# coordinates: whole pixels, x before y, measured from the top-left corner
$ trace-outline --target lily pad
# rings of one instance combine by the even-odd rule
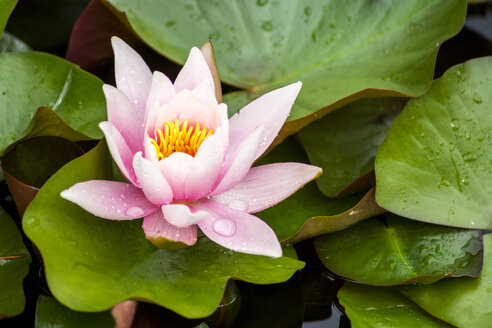
[[[0,8],[3,8],[0,12],[0,36],[4,30],[5,27],[8,19],[14,8],[17,2],[17,0],[0,0]]]
[[[360,193],[337,199],[331,199],[321,194],[314,182],[310,182],[287,199],[276,205],[259,213],[258,216],[268,223],[282,243],[289,244],[326,233],[340,230],[361,220],[380,214],[384,212],[375,202],[373,189],[366,194]],[[300,146],[293,138],[286,140],[261,160],[259,164],[279,162],[307,162],[307,158]]]
[[[379,205],[394,213],[417,220],[459,227],[482,229],[492,229],[492,92],[492,56],[469,61],[448,70],[440,79],[436,80],[426,95],[420,98],[411,100],[392,125],[376,157],[375,166],[377,185],[376,201]]]
[[[351,322],[352,328],[369,328],[378,327],[383,328],[387,327],[430,328],[439,327],[446,328],[451,328],[452,326],[433,317],[424,312],[417,306],[397,292],[393,287],[374,287],[345,282],[343,287],[339,290],[338,295],[339,300]]]
[[[51,297],[40,295],[37,301],[36,311],[35,328],[67,327],[74,328],[89,328],[93,327],[108,328],[114,327],[115,323],[110,311],[108,311],[97,313],[88,313],[73,311],[59,303],[57,300]]]
[[[31,48],[21,40],[17,38],[13,35],[9,33],[4,31],[2,35],[1,33],[0,40],[0,52],[26,52],[31,51]]]
[[[276,0],[236,1],[224,0],[206,1],[184,0],[179,3],[155,0],[146,1],[135,5],[133,0],[107,0],[118,10],[126,13],[129,23],[138,35],[153,48],[178,63],[183,63],[191,47],[200,45],[209,38],[213,42],[220,74],[224,82],[246,89],[227,96],[224,100],[235,112],[246,103],[266,92],[292,82],[302,81],[304,86],[291,112],[288,123],[281,132],[282,139],[334,109],[354,100],[365,97],[399,96],[403,95],[416,96],[423,94],[432,80],[436,55],[441,43],[458,32],[463,25],[466,11],[466,0],[456,0],[374,1],[370,0],[356,1],[319,0],[285,1]]]
[[[420,286],[407,286],[399,288],[399,291],[409,298],[419,306],[429,313],[458,327],[466,328],[485,327],[489,327],[492,320],[492,234],[488,234],[483,236],[484,250],[484,261],[482,273],[479,277],[475,278],[466,277],[454,279],[444,279],[432,285]]]
[[[405,219],[392,215],[387,215],[385,223],[376,218],[363,221],[348,229],[319,237],[315,239],[314,246],[319,257],[324,265],[333,272],[343,277],[366,284],[380,286],[416,283],[429,284],[446,277],[458,277],[463,275],[476,277],[482,268],[483,258],[481,231],[455,228],[428,224]]]
[[[379,99],[364,99],[351,103],[336,111],[329,114],[300,131],[298,135],[311,163],[312,164],[323,168],[323,175],[316,180],[319,188],[322,193],[330,197],[337,197],[355,192],[369,189],[375,185],[374,171],[374,160],[378,149],[397,114],[402,110],[406,102],[405,98],[381,98]]]
[[[156,303],[189,318],[205,317],[213,313],[220,303],[225,286],[230,277],[258,284],[268,284],[286,281],[299,269],[303,267],[304,263],[287,257],[276,259],[233,252],[214,243],[205,237],[200,238],[195,246],[175,251],[166,251],[154,247],[144,236],[141,219],[129,221],[112,221],[95,217],[76,205],[61,198],[59,193],[77,182],[95,179],[112,179],[112,162],[104,141],[88,153],[64,166],[46,182],[26,211],[23,222],[24,231],[40,250],[45,266],[47,282],[53,295],[63,304],[76,311],[103,311],[126,299],[133,299]]]
[[[28,273],[31,260],[30,255],[23,243],[21,234],[12,219],[0,208],[0,303],[0,319],[20,314],[24,310],[25,304],[25,298],[23,290],[23,281]]]
[[[56,113],[74,129],[92,138],[102,138],[102,133],[96,124],[106,119],[106,107],[102,89],[102,82],[96,77],[79,69],[65,60],[43,53],[30,52],[26,53],[0,53],[0,155],[7,146],[25,136],[31,127],[31,121],[39,106],[50,106]]]

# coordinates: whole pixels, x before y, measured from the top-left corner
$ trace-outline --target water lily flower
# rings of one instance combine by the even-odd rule
[[[213,76],[199,48],[193,48],[184,66],[173,84],[161,71],[152,73],[141,57],[123,41],[114,36],[112,44],[115,55],[116,88],[105,84],[103,90],[107,101],[108,121],[100,124],[113,159],[129,183],[95,180],[78,183],[61,193],[62,197],[75,203],[94,215],[111,220],[129,220],[144,217],[143,229],[147,239],[157,246],[165,249],[194,245],[197,239],[197,225],[210,240],[234,251],[276,257],[282,256],[281,245],[272,229],[262,220],[251,214],[266,209],[289,196],[305,184],[321,174],[321,168],[301,163],[280,163],[251,167],[255,160],[262,155],[275,138],[287,117],[301,87],[300,82],[269,92],[246,106],[228,120],[226,104],[217,102]]]

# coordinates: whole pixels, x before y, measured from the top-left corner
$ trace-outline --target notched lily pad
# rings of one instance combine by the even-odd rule
[[[457,0],[375,1],[370,0],[354,1],[320,0],[284,1],[234,1],[226,0],[206,1],[184,0],[178,3],[155,0],[145,2],[135,6],[133,0],[108,0],[117,9],[125,13],[132,27],[139,36],[153,48],[178,63],[183,63],[191,47],[201,45],[209,37],[215,46],[220,75],[225,82],[247,90],[226,96],[224,101],[236,111],[248,102],[266,92],[296,81],[302,81],[304,86],[280,135],[281,140],[331,111],[357,99],[368,97],[399,96],[415,96],[423,94],[432,80],[436,55],[441,43],[458,32],[463,25],[466,12],[466,1]]]
[[[23,290],[23,281],[29,270],[29,263],[32,261],[30,255],[23,243],[21,234],[12,219],[0,208],[0,300],[0,319],[20,314],[24,310],[25,304],[25,298]]]
[[[102,90],[102,82],[96,77],[79,69],[75,66],[64,60],[48,54],[33,52],[25,53],[0,53],[0,105],[2,109],[0,117],[0,155],[5,151],[6,147],[25,136],[32,127],[31,120],[40,106],[49,106],[69,125],[74,129],[90,138],[102,138],[102,133],[96,124],[106,119],[106,106]]]
[[[323,168],[323,174],[316,181],[321,192],[330,197],[337,197],[369,189],[375,185],[375,180],[373,170],[376,153],[396,115],[402,110],[407,100],[403,98],[381,98],[379,99],[364,99],[349,104],[338,110],[331,113],[307,126],[298,133],[301,143],[309,158],[310,163]]]
[[[204,317],[213,313],[220,301],[227,281],[231,278],[262,284],[278,283],[289,279],[295,271],[303,267],[303,262],[286,257],[275,259],[267,257],[236,253],[221,247],[204,237],[199,239],[195,246],[175,251],[159,250],[144,238],[141,219],[130,221],[110,221],[93,216],[76,205],[61,198],[59,193],[77,182],[95,179],[112,179],[111,159],[104,141],[88,153],[64,166],[45,184],[26,211],[23,222],[24,231],[40,250],[45,266],[47,282],[54,296],[63,304],[76,311],[102,311],[126,299],[134,299],[152,302],[170,309],[185,317],[194,318]]]
[[[349,279],[367,284],[380,286],[415,283],[430,284],[445,277],[471,276],[476,277],[480,272],[483,260],[482,239],[482,231],[461,229],[435,225],[405,219],[392,215],[387,215],[384,222],[376,218],[361,222],[348,229],[316,238],[314,242],[314,246],[319,257],[325,266],[336,274]]]
[[[114,320],[109,310],[108,311],[97,313],[88,313],[73,311],[59,303],[57,300],[51,297],[40,295],[37,300],[35,324],[36,328],[68,327],[75,328],[88,328],[92,327],[111,328],[115,326]]]
[[[351,322],[352,328],[365,328],[382,327],[380,328],[405,327],[412,328],[416,327],[423,328],[451,328],[452,326],[429,315],[413,303],[404,297],[391,287],[375,287],[345,282],[343,287],[339,290],[338,295],[339,300]]]
[[[414,302],[423,309],[434,316],[452,324],[458,327],[468,328],[483,327],[489,327],[492,320],[492,234],[488,234],[483,236],[484,250],[484,260],[482,272],[477,278],[471,278],[467,277],[452,279],[444,279],[432,285],[420,286],[408,286],[397,288],[400,292]]]
[[[440,79],[435,81],[428,93],[422,97],[410,101],[391,127],[376,157],[375,166],[377,185],[376,199],[379,205],[394,213],[417,220],[452,226],[476,229],[492,229],[492,115],[492,56],[472,60],[449,69]]]

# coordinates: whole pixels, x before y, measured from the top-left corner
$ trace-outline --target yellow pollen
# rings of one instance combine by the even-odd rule
[[[176,119],[172,122],[166,121],[164,124],[163,129],[156,129],[156,140],[152,139],[151,140],[159,160],[166,158],[175,152],[183,152],[193,156],[195,156],[203,140],[215,132],[214,130],[204,127],[202,128],[198,122],[193,126],[188,126],[189,122],[188,120],[184,121],[180,127],[178,119]]]

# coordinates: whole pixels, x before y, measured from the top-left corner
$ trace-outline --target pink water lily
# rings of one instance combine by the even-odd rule
[[[143,228],[146,238],[159,247],[168,248],[194,245],[197,239],[197,225],[208,238],[225,247],[239,252],[277,257],[282,255],[281,245],[272,229],[262,220],[251,214],[265,209],[281,201],[321,173],[321,168],[301,163],[281,163],[250,167],[273,141],[287,117],[301,87],[300,81],[268,93],[249,104],[228,120],[226,104],[217,102],[213,76],[200,50],[194,47],[174,84],[161,72],[152,73],[141,57],[122,40],[113,37],[112,43],[115,56],[116,88],[105,84],[103,90],[107,101],[108,121],[100,124],[113,159],[129,183],[99,180],[81,182],[62,192],[62,197],[75,203],[96,216],[113,220],[129,220],[144,217]]]

